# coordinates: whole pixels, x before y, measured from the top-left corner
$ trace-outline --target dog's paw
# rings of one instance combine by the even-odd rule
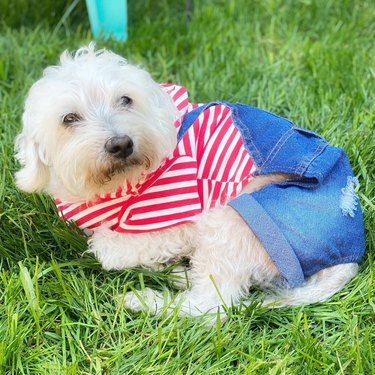
[[[124,306],[128,309],[135,312],[142,311],[146,311],[151,313],[156,314],[160,313],[163,308],[168,297],[162,293],[154,290],[150,288],[146,288],[142,290],[126,293],[124,300]]]
[[[225,311],[222,306],[215,301],[210,301],[209,298],[204,300],[198,299],[187,291],[178,294],[172,298],[168,291],[160,292],[154,290],[150,288],[145,288],[144,290],[140,290],[128,292],[123,299],[123,303],[126,308],[134,312],[144,311],[156,315],[163,313],[169,314],[176,310],[179,316],[202,317],[203,315],[207,325],[215,324],[218,318],[223,322],[226,320],[227,316]]]

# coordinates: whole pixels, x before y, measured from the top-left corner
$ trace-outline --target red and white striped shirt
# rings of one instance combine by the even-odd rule
[[[93,230],[104,223],[117,232],[139,233],[157,231],[195,220],[196,215],[203,211],[225,204],[231,199],[237,196],[252,177],[254,165],[243,144],[240,133],[233,124],[230,109],[221,103],[209,107],[201,113],[178,143],[171,156],[166,159],[160,168],[150,174],[145,181],[132,188],[119,188],[116,193],[99,196],[95,201],[77,204],[70,203],[55,199],[60,215],[67,220],[73,220],[80,228]],[[186,88],[171,84],[163,84],[163,88],[170,95],[181,115],[181,119],[175,125],[180,126],[185,115],[200,105],[189,103]]]

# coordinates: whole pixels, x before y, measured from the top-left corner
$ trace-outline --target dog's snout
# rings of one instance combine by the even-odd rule
[[[134,143],[132,139],[128,136],[127,135],[123,136],[119,136],[113,137],[107,140],[105,144],[105,151],[115,157],[121,159],[125,159],[133,153],[133,149]]]

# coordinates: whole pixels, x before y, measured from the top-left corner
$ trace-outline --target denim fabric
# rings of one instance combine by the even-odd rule
[[[182,137],[203,110],[216,104],[224,104],[231,109],[233,122],[240,132],[245,146],[257,168],[255,175],[277,172],[290,173],[297,177],[293,180],[272,184],[255,193],[239,195],[229,203],[241,216],[261,241],[283,277],[291,287],[299,286],[306,278],[323,269],[334,265],[351,262],[360,262],[365,249],[363,217],[354,188],[353,173],[346,155],[343,150],[330,145],[321,137],[313,132],[298,128],[288,120],[257,108],[241,104],[213,102],[192,111],[186,115],[180,128],[178,138]]]

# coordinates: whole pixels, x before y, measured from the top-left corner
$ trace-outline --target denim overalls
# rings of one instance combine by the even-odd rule
[[[363,217],[355,190],[357,180],[353,175],[348,159],[344,151],[330,145],[320,136],[312,132],[298,128],[288,120],[271,113],[244,104],[221,103],[212,102],[198,108],[188,113],[184,118],[178,134],[179,141],[203,110],[217,104],[223,104],[231,109],[233,123],[241,133],[244,144],[257,168],[255,175],[281,172],[296,175],[295,179],[278,183],[273,183],[254,193],[241,195],[235,198],[229,203],[241,216],[262,243],[283,277],[292,288],[302,284],[304,279],[325,268],[344,263],[359,262],[365,251]]]

